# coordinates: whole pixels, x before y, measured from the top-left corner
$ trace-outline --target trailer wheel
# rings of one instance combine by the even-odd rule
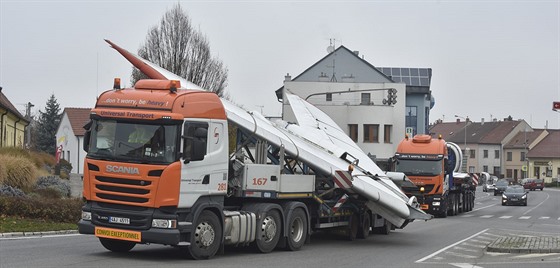
[[[215,214],[205,209],[199,216],[194,225],[195,227],[191,235],[190,244],[188,247],[188,252],[193,259],[208,259],[214,256],[217,252],[219,250],[222,238],[222,228],[218,218]]]
[[[104,247],[109,250],[113,252],[123,253],[126,252],[130,251],[137,244],[134,242],[119,240],[104,238],[99,238],[100,241],[103,246]]]
[[[368,237],[370,232],[371,223],[370,216],[367,212],[363,215],[363,219],[361,223],[360,230],[357,237],[361,239],[364,239]]]
[[[257,250],[262,253],[266,253],[270,252],[275,248],[279,241],[281,233],[282,228],[280,213],[276,210],[271,209],[265,212],[265,216],[263,218],[260,222],[260,237],[257,238],[255,245]]]
[[[388,235],[390,232],[392,228],[392,224],[386,220],[385,219],[385,223],[382,228],[381,226],[380,232],[381,234]]]
[[[290,216],[287,222],[289,232],[287,236],[287,248],[292,251],[296,251],[300,249],[304,245],[307,235],[308,226],[307,225],[307,219],[304,211],[300,208],[296,208]]]
[[[360,226],[358,215],[355,213],[350,216],[350,219],[348,227],[347,225],[348,238],[350,241],[354,241],[356,238],[358,234],[359,224]]]

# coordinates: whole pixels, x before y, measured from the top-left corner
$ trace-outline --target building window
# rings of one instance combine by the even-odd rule
[[[512,161],[512,152],[507,152],[506,161]]]
[[[476,153],[475,149],[471,149],[470,152],[470,158],[475,158]]]
[[[540,168],[539,166],[535,166],[534,169],[534,175],[536,178],[540,178]]]
[[[488,172],[488,166],[484,165],[483,167],[483,171],[486,172]]]
[[[488,150],[483,150],[483,158],[488,158]]]
[[[71,158],[70,157],[70,152],[68,149],[67,154],[67,159],[66,160],[70,162]]]
[[[520,161],[526,161],[526,153],[525,152],[521,152],[520,157]]]
[[[508,178],[512,178],[513,173],[512,170],[513,169],[507,169],[506,172],[506,177]]]
[[[407,128],[409,127],[413,129],[413,133],[412,136],[416,135],[417,133],[417,107],[415,106],[407,106],[406,109],[405,121],[405,125]]]
[[[379,135],[379,125],[377,124],[365,124],[364,127],[364,143],[378,143],[379,141],[378,137]]]
[[[327,102],[331,102],[332,100],[332,93],[327,93],[326,96],[326,100]]]
[[[371,101],[370,93],[361,93],[361,105],[369,105]]]
[[[499,150],[495,150],[495,159],[499,159],[500,157],[500,151]]]
[[[493,173],[494,175],[499,176],[501,174],[501,170],[499,166],[494,166],[493,169],[494,172]]]
[[[384,125],[384,142],[387,143],[391,143],[392,125]]]
[[[546,177],[552,177],[552,167],[546,167]]]
[[[349,129],[349,135],[351,139],[355,142],[359,141],[358,140],[358,125],[356,124],[350,124],[348,125]]]
[[[475,171],[475,167],[473,166],[469,166],[469,173],[474,173]]]

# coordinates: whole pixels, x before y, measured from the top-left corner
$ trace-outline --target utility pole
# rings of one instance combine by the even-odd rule
[[[464,133],[465,131],[464,140],[464,154],[463,158],[464,162],[463,171],[461,172],[467,173],[468,169],[468,160],[469,156],[467,156],[467,128],[469,121],[468,116],[466,117],[455,115],[456,118],[461,118],[465,120]]]
[[[26,105],[26,114],[25,116],[28,121],[29,121],[29,125],[26,128],[27,135],[26,144],[26,148],[29,149],[31,145],[31,108],[35,106],[30,102],[29,101]]]

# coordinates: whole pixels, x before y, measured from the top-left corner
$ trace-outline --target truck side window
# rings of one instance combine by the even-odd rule
[[[192,122],[187,122],[184,124],[183,145],[183,158],[185,163],[192,161],[198,161],[203,160],[207,150],[208,123]]]

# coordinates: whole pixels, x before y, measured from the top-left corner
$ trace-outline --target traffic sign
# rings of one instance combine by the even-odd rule
[[[523,172],[527,171],[527,166],[525,165],[522,166],[522,171],[525,171]]]
[[[553,104],[553,110],[560,110],[560,101],[554,101]]]

